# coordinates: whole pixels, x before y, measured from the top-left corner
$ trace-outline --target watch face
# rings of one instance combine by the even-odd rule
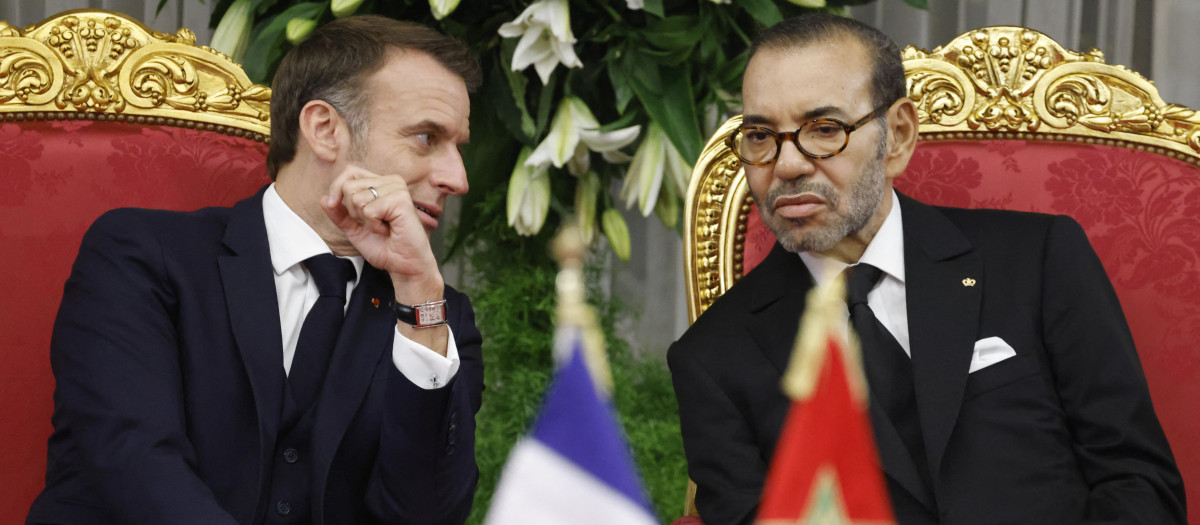
[[[444,303],[432,305],[417,305],[417,326],[423,326],[441,324],[445,322],[445,305]]]

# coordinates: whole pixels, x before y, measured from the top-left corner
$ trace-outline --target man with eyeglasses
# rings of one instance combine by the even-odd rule
[[[904,172],[918,137],[915,105],[907,98],[899,48],[879,31],[849,19],[824,14],[791,18],[764,31],[753,44],[743,84],[744,122],[726,141],[742,163],[763,221],[779,242],[765,260],[710,307],[669,351],[690,475],[697,485],[696,506],[708,524],[752,523],[789,401],[779,389],[809,288],[848,274],[847,330],[859,332],[870,393],[870,416],[892,505],[899,524],[961,524],[1186,523],[1183,483],[1155,414],[1133,342],[1113,289],[1079,225],[1068,217],[1000,211],[934,208],[894,192],[891,181]]]

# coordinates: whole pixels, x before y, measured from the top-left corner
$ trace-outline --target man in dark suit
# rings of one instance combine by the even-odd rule
[[[764,221],[779,241],[767,258],[706,311],[669,352],[690,475],[698,486],[696,505],[708,524],[751,523],[789,402],[780,388],[808,290],[850,269],[847,324],[863,334],[863,358],[870,388],[870,415],[894,511],[900,524],[958,524],[1185,523],[1183,484],[1154,412],[1132,339],[1112,287],[1079,225],[1067,217],[1000,211],[935,208],[902,196],[892,190],[892,180],[905,171],[919,130],[914,104],[907,97],[898,47],[875,29],[831,14],[789,19],[763,32],[754,45],[743,83],[744,123],[731,137]],[[854,300],[855,275],[869,275],[859,299]]]
[[[480,82],[480,69],[463,44],[419,25],[376,17],[354,17],[326,24],[285,56],[274,81],[269,171],[276,182],[231,208],[210,208],[188,213],[123,208],[103,215],[86,234],[66,289],[53,334],[51,360],[57,383],[46,487],[31,509],[27,523],[113,524],[386,523],[462,523],[469,512],[478,472],[474,459],[474,415],[480,406],[482,386],[481,342],[467,297],[445,286],[428,241],[447,196],[468,191],[459,147],[468,140],[469,91]]]

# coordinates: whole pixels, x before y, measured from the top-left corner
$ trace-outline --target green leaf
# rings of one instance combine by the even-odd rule
[[[550,83],[542,86],[538,104],[536,120],[537,130],[534,136],[539,136],[547,129],[551,114],[557,107],[558,103],[554,95],[560,75],[553,75],[550,80]]]
[[[756,20],[761,24],[769,27],[783,20],[783,17],[777,5],[771,0],[739,0],[738,4]]]
[[[471,98],[479,97],[485,99],[502,122],[507,133],[524,143],[530,144],[535,136],[536,128],[532,118],[524,108],[524,94],[516,95],[510,89],[511,76],[504,70],[503,64],[497,63],[488,71],[489,75],[486,82],[479,92]]]
[[[690,80],[687,70],[682,68],[664,68],[660,77],[662,81],[657,89],[651,86],[638,81],[633,82],[634,91],[651,118],[659,124],[683,157],[692,163],[698,158],[704,142],[700,129]]]
[[[697,30],[699,23],[698,17],[681,15],[665,18],[648,25],[643,34],[644,38],[652,45],[664,50],[673,50],[681,48],[689,48],[699,42],[705,33]]]
[[[528,84],[528,77],[522,72],[511,70],[511,58],[516,46],[516,39],[503,39],[499,56],[498,68],[503,72],[511,101],[519,112],[516,117],[519,121],[519,127],[513,134],[518,136],[518,138],[531,139],[537,135],[538,128],[528,110],[526,100],[526,88]],[[507,127],[511,130],[513,126],[510,121],[511,117],[503,117]]]
[[[607,67],[605,68],[609,76],[609,79],[614,91],[614,103],[617,113],[624,114],[627,106],[634,96],[628,75],[617,59],[619,55],[619,51],[614,48],[610,51],[606,57]]]
[[[275,16],[264,20],[255,30],[256,34],[243,60],[247,75],[256,83],[269,83],[275,64],[281,59],[286,48],[286,29],[288,22],[296,18],[311,19],[318,19],[329,4],[324,2],[307,2],[294,5]]]
[[[643,10],[648,13],[655,15],[661,18],[665,17],[665,12],[662,0],[645,0]]]

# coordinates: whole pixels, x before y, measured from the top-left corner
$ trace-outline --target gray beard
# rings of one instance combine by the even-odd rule
[[[804,225],[805,219],[788,219],[774,216],[775,202],[780,197],[808,192],[818,195],[826,201],[832,210],[838,210],[839,196],[830,184],[803,178],[787,181],[767,194],[765,198],[755,195],[760,215],[764,223],[780,243],[783,248],[792,253],[807,251],[823,252],[831,249],[846,237],[861,230],[872,218],[882,201],[885,185],[883,158],[886,153],[886,137],[881,137],[875,156],[859,173],[846,196],[849,200],[845,213],[837,216],[828,225],[816,229],[797,239],[790,235],[793,229]]]

